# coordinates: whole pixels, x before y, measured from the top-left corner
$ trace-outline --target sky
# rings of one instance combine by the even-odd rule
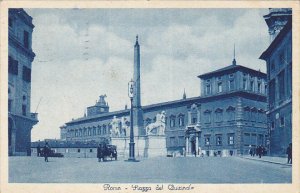
[[[135,39],[138,34],[141,53],[141,101],[143,105],[182,99],[184,89],[188,97],[200,96],[200,82],[197,76],[204,73],[230,65],[233,59],[234,47],[237,64],[265,72],[265,62],[259,59],[260,54],[268,47],[269,41],[268,28],[262,16],[268,13],[268,9],[24,9],[33,19],[34,28],[32,39],[32,48],[36,55],[32,65],[31,112],[38,112],[39,123],[32,128],[32,141],[55,138],[60,139],[60,126],[74,119],[84,116],[87,107],[95,104],[100,95],[107,94],[106,100],[110,107],[110,111],[123,110],[126,104],[130,105],[127,91],[127,85],[133,75],[133,59]]]

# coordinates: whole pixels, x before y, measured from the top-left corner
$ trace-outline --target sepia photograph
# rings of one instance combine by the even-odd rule
[[[196,191],[198,186],[208,184],[289,185],[289,192],[299,176],[299,167],[294,164],[299,162],[299,148],[293,144],[299,144],[299,130],[294,129],[293,92],[295,88],[293,80],[294,28],[296,10],[289,5],[275,6],[270,3],[261,7],[185,7],[114,7],[80,6],[62,7],[9,6],[5,9],[7,18],[6,28],[7,32],[6,55],[1,44],[2,56],[7,58],[7,63],[1,62],[1,75],[7,76],[6,83],[1,78],[2,92],[1,101],[8,101],[5,111],[1,110],[1,120],[6,119],[8,125],[1,124],[2,132],[1,141],[6,140],[6,152],[1,151],[1,179],[3,184],[3,170],[7,170],[7,185],[38,184],[99,184],[99,191],[127,192],[180,191]],[[7,168],[2,167],[6,160]],[[295,134],[298,141],[294,143]]]

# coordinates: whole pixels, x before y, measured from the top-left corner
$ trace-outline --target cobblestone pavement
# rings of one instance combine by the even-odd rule
[[[153,183],[291,183],[292,167],[246,159],[238,157],[197,157],[155,158],[145,159],[138,162],[125,162],[124,160],[101,162],[97,162],[97,159],[89,158],[50,158],[48,163],[44,162],[43,158],[39,157],[9,157],[9,182],[16,183],[55,183],[59,182],[64,183]]]

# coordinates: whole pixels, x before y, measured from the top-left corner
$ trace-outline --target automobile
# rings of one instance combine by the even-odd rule
[[[64,157],[63,154],[54,152],[54,150],[50,150],[49,155],[48,153],[48,157]],[[41,154],[41,155],[39,156],[44,157],[44,152],[42,149]]]

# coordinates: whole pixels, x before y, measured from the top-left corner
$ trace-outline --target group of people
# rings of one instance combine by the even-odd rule
[[[44,161],[47,162],[48,162],[48,158],[50,154],[51,150],[50,145],[49,147],[48,142],[46,142],[44,147],[41,149],[40,145],[37,146],[37,156],[39,157],[44,156]]]
[[[257,157],[258,155],[260,159],[264,154],[265,156],[266,150],[266,148],[264,146],[260,145],[256,147],[250,147],[249,152],[249,153],[253,158],[256,154]]]

